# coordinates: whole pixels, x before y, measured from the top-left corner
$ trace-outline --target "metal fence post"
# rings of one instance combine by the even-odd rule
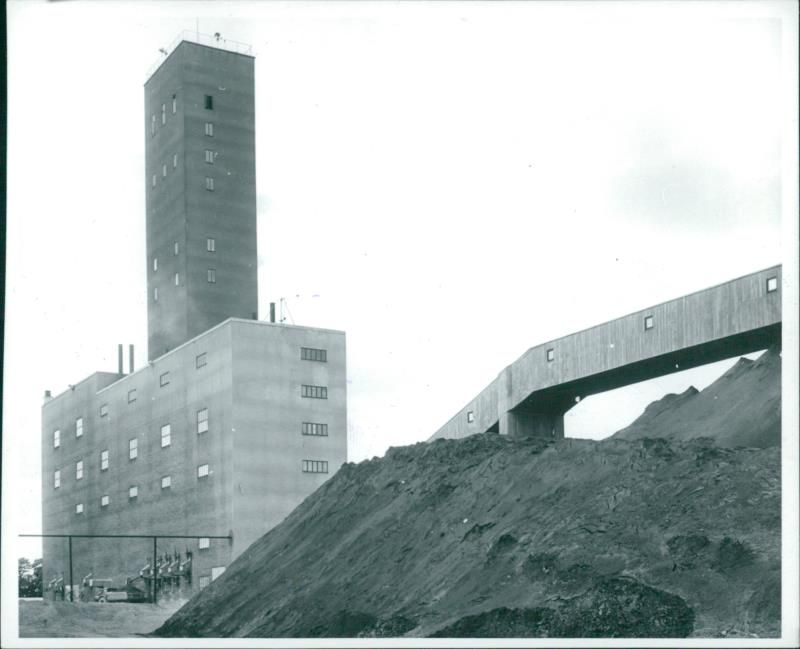
[[[69,560],[69,568],[70,590],[70,601],[74,603],[73,582],[74,584],[73,575],[73,569],[72,546],[72,536],[68,536]]]

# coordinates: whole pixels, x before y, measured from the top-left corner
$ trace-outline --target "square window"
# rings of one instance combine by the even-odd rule
[[[206,587],[210,584],[210,577],[208,576],[200,576],[199,579],[199,588],[202,589]]]
[[[166,489],[171,487],[171,476],[168,475],[161,478],[161,489]]]
[[[171,424],[166,424],[161,427],[161,447],[163,448],[167,447],[171,445]]]
[[[208,110],[213,110],[213,96],[209,95],[205,95],[204,98],[204,108]]]
[[[207,251],[211,252],[215,252],[215,239],[213,238],[207,238]]]
[[[128,403],[132,403],[136,401],[137,397],[137,391],[136,389],[132,389],[128,391],[128,394],[127,399]]]
[[[138,486],[133,486],[129,487],[129,499],[134,499],[138,497]]]
[[[777,277],[769,277],[766,282],[767,292],[775,292],[778,288],[778,284]]]
[[[175,273],[174,276],[174,282],[175,286],[179,286],[180,284],[180,280],[179,273]]]
[[[101,471],[104,471],[108,470],[109,464],[109,450],[102,450],[100,456],[100,463]]]
[[[60,474],[60,470],[56,470],[54,473],[54,489],[56,489],[60,488],[61,478]]]
[[[215,154],[214,156],[214,151],[210,150],[205,150],[205,162],[208,164],[214,164]]]
[[[467,414],[467,422],[469,423],[473,423],[475,418],[474,416],[474,412],[472,411],[468,411]]]
[[[82,437],[83,433],[83,418],[79,416],[76,420],[76,438]]]
[[[205,180],[205,184],[206,190],[210,191],[214,191],[214,179],[210,177],[206,177]]]
[[[82,503],[78,503],[77,505],[76,503],[76,510],[75,508],[76,514],[82,514],[84,509],[83,510],[83,505]]]
[[[53,434],[53,444],[54,448],[59,448],[60,446],[60,430],[55,430]]]
[[[200,550],[207,549],[210,547],[210,539],[207,537],[202,537],[198,539],[198,547]]]
[[[81,460],[76,463],[76,480],[80,480],[83,478],[84,468],[84,464],[82,460]]]
[[[100,418],[101,417],[106,417],[108,414],[108,405],[106,404],[102,404],[99,409]]]
[[[207,272],[207,279],[208,283],[216,283],[216,270],[214,269],[208,269]]]
[[[200,478],[207,477],[210,473],[208,464],[203,464],[198,466],[197,471],[197,477]]]
[[[547,349],[546,354],[546,360],[551,363],[554,359],[554,349],[550,348],[552,349]]]
[[[138,438],[134,438],[129,440],[129,459],[132,460],[136,459],[138,456]]]
[[[101,507],[107,507],[109,504],[110,500],[108,495],[103,495],[101,498]]]
[[[215,136],[214,135],[214,127],[213,123],[205,123],[205,135],[211,137]]]
[[[207,353],[204,352],[196,356],[196,368],[198,369],[205,366],[207,363]]]
[[[647,315],[644,319],[644,328],[646,331],[654,328],[654,319],[652,315]]]
[[[169,376],[169,372],[165,372],[160,375],[159,381],[160,387],[163,387],[169,384],[170,382]]]
[[[197,432],[198,434],[207,432],[209,428],[208,417],[208,408],[203,408],[197,412]]]

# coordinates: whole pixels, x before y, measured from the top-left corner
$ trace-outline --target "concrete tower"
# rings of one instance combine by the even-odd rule
[[[185,40],[175,48],[145,83],[146,177],[146,231],[148,291],[148,359],[154,359],[230,317],[257,319],[257,272],[255,154],[254,57]]]

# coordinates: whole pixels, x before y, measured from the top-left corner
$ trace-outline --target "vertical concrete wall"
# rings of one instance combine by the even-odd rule
[[[155,358],[230,317],[257,318],[254,58],[244,55],[184,41],[172,52],[145,85],[145,104],[148,277],[148,330],[149,358]],[[215,282],[208,282],[208,270],[215,272]],[[206,123],[213,125],[213,135],[206,134]],[[206,187],[206,178],[213,180],[213,192]],[[166,106],[166,124],[162,124],[162,106]],[[214,239],[214,250],[208,250],[207,239]],[[211,108],[206,107],[205,96],[211,97]],[[179,274],[179,285],[174,284],[175,272]],[[158,258],[158,270],[154,270],[153,259]],[[158,302],[153,298],[156,287],[159,293]],[[179,253],[173,253],[177,241]],[[176,112],[172,112],[174,96]]]

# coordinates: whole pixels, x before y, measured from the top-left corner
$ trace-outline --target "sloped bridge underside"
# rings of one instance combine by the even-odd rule
[[[457,438],[488,431],[517,436],[564,437],[563,415],[579,401],[588,396],[687,369],[781,345],[781,266],[775,266],[623,317],[532,348],[500,373],[498,377],[443,426],[432,438]]]

